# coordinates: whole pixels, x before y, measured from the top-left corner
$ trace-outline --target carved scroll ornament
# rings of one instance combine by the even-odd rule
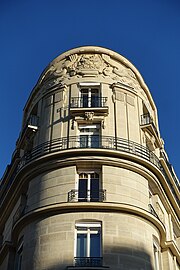
[[[54,63],[47,69],[42,78],[40,83],[49,87],[60,84],[63,84],[63,80],[75,76],[98,76],[100,75],[105,78],[108,77],[116,81],[121,81],[119,82],[125,83],[132,87],[136,87],[140,85],[139,84],[133,71],[122,64],[112,59],[109,55],[103,54],[93,54],[74,54],[69,56],[65,59]]]

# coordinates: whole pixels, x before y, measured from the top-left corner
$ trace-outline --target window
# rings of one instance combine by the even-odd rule
[[[79,175],[79,179],[78,196],[78,201],[100,201],[100,197],[99,182],[99,174],[95,172],[91,172],[93,173],[80,173]]]
[[[84,88],[81,88],[80,91],[80,107],[86,108],[91,107],[100,107],[100,93],[99,88],[95,87],[91,88],[93,87],[88,87]]]
[[[160,270],[160,248],[156,241],[153,242],[153,246],[154,260],[154,266],[155,268],[153,269],[158,270]]]
[[[15,264],[15,270],[21,270],[22,268],[22,262],[23,248],[23,239],[22,237],[19,241],[18,246],[16,253]]]
[[[101,266],[102,264],[101,251],[101,224],[97,222],[88,223],[84,222],[86,223],[77,223],[76,226],[76,238],[75,259],[75,266]]]
[[[100,145],[100,124],[95,124],[91,125],[79,125],[80,139],[80,147],[85,148],[98,148]]]

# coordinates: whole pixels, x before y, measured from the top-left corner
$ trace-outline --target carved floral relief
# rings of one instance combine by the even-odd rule
[[[48,88],[49,87],[60,84],[63,84],[63,80],[70,78],[74,76],[91,77],[103,76],[104,78],[109,77],[114,80],[124,83],[132,87],[139,87],[139,84],[135,75],[133,71],[122,64],[112,59],[109,55],[103,54],[74,54],[69,56],[65,59],[54,63],[47,69],[42,78],[40,84],[41,84]]]

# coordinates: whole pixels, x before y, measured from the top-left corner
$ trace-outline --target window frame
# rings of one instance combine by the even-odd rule
[[[21,270],[22,268],[23,251],[23,246],[24,244],[23,237],[21,238],[20,239],[18,243],[18,246],[16,251],[15,264],[15,270]]]
[[[99,229],[100,239],[99,245],[100,243],[99,250],[100,256],[97,256],[97,258],[102,258],[102,226],[101,222],[95,221],[79,221],[75,223],[75,230],[74,247],[74,258],[77,258],[77,246],[78,232],[78,228],[85,228],[86,226],[87,230],[85,231],[86,230],[81,231],[84,233],[87,232],[87,256],[81,257],[84,258],[94,258],[90,256],[90,247],[91,245],[90,240],[91,242],[90,237],[91,231],[94,231],[90,228],[96,229],[94,228]]]
[[[78,125],[78,133],[80,146],[81,148],[81,140],[83,137],[84,135],[85,140],[84,145],[85,143],[85,148],[99,148],[100,144],[101,136],[101,123],[99,123],[83,124],[83,123]],[[93,137],[96,140],[94,141],[93,142]],[[84,148],[83,146],[82,148]]]
[[[154,269],[157,270],[161,270],[161,255],[160,246],[155,238],[154,240],[153,238],[153,251],[154,265]]]
[[[79,200],[79,193],[80,183],[79,185],[80,179],[84,179],[79,177],[81,176],[79,175],[84,174],[86,174],[88,176],[87,179],[87,191],[86,189],[87,194],[87,198],[83,198],[88,202],[90,202],[95,201],[92,199],[97,199],[92,197],[91,196],[91,181],[94,179],[98,179],[99,182],[98,189],[99,187],[98,192],[100,192],[101,188],[101,175],[99,170],[95,170],[91,171],[82,171],[78,172],[77,181],[77,191],[78,189],[77,198],[78,202]],[[98,176],[98,178],[92,178],[91,175],[93,174],[97,174]],[[94,202],[98,201],[97,202],[99,201],[99,197],[98,200],[94,200],[96,201]],[[81,199],[83,199],[82,197]]]
[[[97,97],[100,98],[101,98],[101,84],[99,83],[88,82],[90,83],[83,82],[85,83],[79,83],[79,107],[86,108],[86,106],[81,106],[83,101],[81,100],[83,96],[82,92],[80,91],[87,90],[87,108],[99,107],[97,106],[91,106],[92,104],[92,99],[91,99],[93,95],[92,94],[92,90],[98,89],[98,93]]]

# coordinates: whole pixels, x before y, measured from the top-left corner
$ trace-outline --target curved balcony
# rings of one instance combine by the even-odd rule
[[[1,194],[0,204],[6,195],[7,191],[10,187],[14,181],[16,174],[27,164],[37,158],[65,150],[74,149],[88,149],[86,148],[95,149],[102,149],[111,150],[119,152],[123,152],[128,153],[132,155],[137,156],[151,163],[157,167],[163,174],[166,179],[169,186],[177,202],[179,201],[173,186],[171,184],[167,174],[156,155],[147,148],[135,142],[121,138],[118,138],[110,136],[89,135],[85,136],[74,136],[59,138],[43,143],[32,149],[32,151],[23,156],[18,163],[11,173],[9,180],[5,183],[5,179],[2,180],[1,187]]]
[[[88,135],[82,136],[74,136],[59,138],[49,141],[39,145],[33,149],[30,153],[26,153],[25,157],[22,157],[18,165],[18,171],[25,165],[31,161],[41,156],[44,156],[48,154],[57,152],[62,150],[87,148],[94,149],[107,149],[112,150],[129,153],[133,155],[138,156],[152,163],[160,169],[161,169],[161,165],[159,160],[156,155],[147,148],[135,142],[120,138],[117,138],[110,136]]]

